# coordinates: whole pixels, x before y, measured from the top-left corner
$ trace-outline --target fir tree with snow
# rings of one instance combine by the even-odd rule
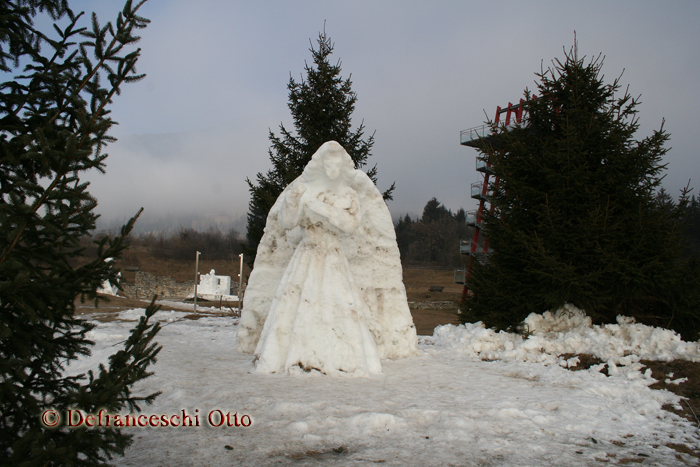
[[[78,409],[92,414],[101,409],[113,413],[123,409],[138,410],[141,403],[152,403],[157,393],[143,397],[132,394],[133,385],[149,376],[148,368],[161,348],[152,340],[160,328],[147,321],[158,309],[152,304],[125,341],[124,348],[111,356],[108,365],[80,375],[66,371],[70,362],[89,356],[93,344],[88,333],[96,326],[75,316],[76,300],[97,300],[96,290],[106,281],[118,283],[118,271],[112,265],[126,247],[126,239],[137,218],[133,218],[116,238],[105,237],[98,241],[96,259],[80,265],[80,239],[96,228],[96,202],[79,176],[90,169],[104,171],[104,144],[114,140],[107,134],[114,123],[107,108],[123,84],[143,78],[135,70],[139,49],[128,51],[139,39],[135,32],[149,23],[137,13],[143,2],[134,5],[128,0],[114,24],[100,25],[95,15],[89,28],[81,27],[82,14],[74,14],[65,0],[21,0],[0,2],[0,71],[15,78],[0,84],[0,465],[103,465],[116,455],[122,455],[131,442],[131,436],[114,428],[86,430],[66,428],[66,409]],[[46,33],[34,28],[42,13],[65,24]]]
[[[637,141],[639,100],[626,91],[620,95],[620,78],[607,85],[602,76],[603,59],[579,57],[575,45],[562,60],[554,60],[552,67],[538,73],[536,97],[525,91],[527,124],[524,128],[500,129],[492,140],[484,142],[480,150],[499,180],[491,198],[493,213],[486,212],[484,222],[492,253],[484,264],[474,264],[462,317],[464,322],[483,321],[486,325],[504,329],[514,329],[531,313],[558,309],[568,302],[583,310],[597,323],[614,322],[618,314],[634,317],[641,322],[678,330],[685,338],[696,339],[700,330],[697,261],[683,258],[679,223],[686,196],[683,192],[679,209],[667,209],[655,200],[666,166],[662,161],[669,135],[663,128]]]
[[[340,59],[333,65],[329,60],[335,46],[324,30],[317,39],[318,48],[311,47],[313,66],[305,65],[306,78],[298,82],[291,77],[287,86],[289,91],[289,108],[293,118],[295,134],[286,129],[284,125],[280,123],[280,135],[269,132],[271,144],[268,154],[273,167],[266,174],[258,173],[255,182],[247,179],[251,196],[247,221],[247,254],[250,261],[254,259],[270,209],[286,186],[300,175],[316,150],[327,141],[335,141],[345,148],[357,169],[366,166],[374,141],[374,135],[365,138],[365,126],[361,123],[356,129],[352,129],[351,118],[357,99],[356,93],[352,91],[352,82],[350,78],[342,79]],[[366,172],[376,185],[376,165]],[[383,193],[384,199],[391,199],[394,185]]]

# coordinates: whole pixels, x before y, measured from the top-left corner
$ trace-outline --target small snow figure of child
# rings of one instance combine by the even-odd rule
[[[346,373],[361,376],[382,373],[380,359],[374,339],[368,325],[369,312],[354,278],[342,245],[343,238],[352,234],[360,226],[361,210],[358,194],[350,185],[355,175],[354,163],[339,143],[332,141],[323,145],[314,155],[301,176],[285,191],[277,218],[280,226],[300,239],[277,287],[255,351],[257,372],[268,373],[293,371],[297,369],[318,371],[328,374]]]

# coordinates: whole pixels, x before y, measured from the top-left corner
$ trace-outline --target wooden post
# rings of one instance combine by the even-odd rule
[[[240,260],[239,281],[238,302],[239,300],[239,314],[241,313],[242,309],[242,296],[243,266],[243,258],[244,256],[242,252],[239,256]]]
[[[195,275],[194,294],[194,313],[197,313],[197,288],[199,273],[198,269],[199,257],[201,253],[201,252],[197,251],[196,254],[196,271]]]

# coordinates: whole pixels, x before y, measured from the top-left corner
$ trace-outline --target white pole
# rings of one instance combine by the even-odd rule
[[[238,293],[239,303],[239,314],[242,310],[242,287],[243,275],[242,277],[243,269],[243,258],[244,256],[242,252],[240,255],[239,253],[240,262],[239,283],[239,289]]]
[[[194,313],[197,313],[197,287],[199,275],[198,267],[199,259],[201,252],[197,251],[196,254],[196,271],[195,275],[194,294]]]

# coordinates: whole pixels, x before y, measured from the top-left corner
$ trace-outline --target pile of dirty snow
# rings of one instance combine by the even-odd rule
[[[617,316],[617,324],[593,325],[584,312],[571,305],[567,305],[557,311],[529,315],[524,322],[528,337],[517,334],[486,329],[481,322],[457,326],[447,325],[437,327],[433,336],[425,339],[425,343],[441,349],[450,349],[483,360],[519,361],[549,364],[576,365],[576,359],[565,361],[560,357],[565,354],[588,354],[607,362],[611,367],[636,363],[641,359],[667,361],[678,359],[700,362],[700,342],[683,342],[675,331],[635,323],[633,318]]]

